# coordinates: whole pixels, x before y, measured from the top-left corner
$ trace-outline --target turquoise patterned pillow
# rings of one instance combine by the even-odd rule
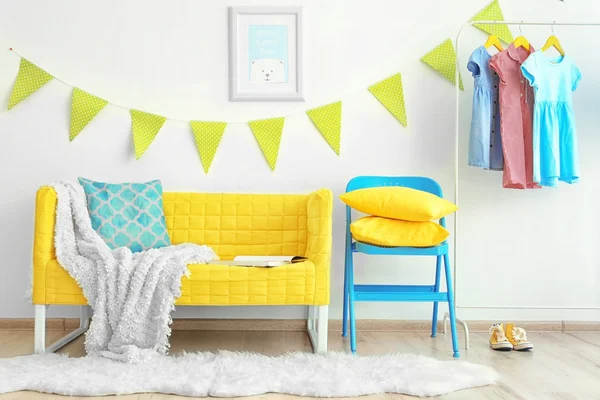
[[[134,253],[153,248],[158,248],[170,245],[170,239],[167,232],[162,198],[163,192],[161,182],[157,180],[144,183],[132,183],[114,184],[98,182],[82,178],[78,179],[85,192],[93,229],[98,232],[110,248],[127,247]]]

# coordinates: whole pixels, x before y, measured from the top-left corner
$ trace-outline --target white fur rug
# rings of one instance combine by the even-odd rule
[[[48,354],[26,356],[9,359],[0,359],[0,393],[28,390],[65,395],[92,396],[149,392],[204,397],[208,396],[221,397],[248,396],[271,392],[320,397],[343,397],[382,393],[398,393],[419,396],[435,396],[458,390],[493,384],[499,376],[490,368],[462,361],[440,361],[428,357],[406,354],[392,354],[381,356],[360,357],[345,353],[330,353],[326,355],[316,355],[308,353],[291,353],[283,356],[273,357],[250,353],[221,352],[190,353],[179,356],[157,356],[154,360],[139,364],[127,364],[99,357],[70,358],[66,355]]]

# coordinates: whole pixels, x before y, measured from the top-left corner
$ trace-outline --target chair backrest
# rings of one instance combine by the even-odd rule
[[[352,191],[365,188],[388,186],[398,186],[410,188],[427,192],[443,198],[443,193],[439,184],[433,179],[426,177],[411,176],[397,177],[373,176],[359,176],[350,180],[346,188],[346,192]],[[351,208],[346,205],[347,213],[347,234],[349,235],[350,231],[351,217]],[[444,227],[446,226],[445,222],[445,218],[441,218],[439,223]]]

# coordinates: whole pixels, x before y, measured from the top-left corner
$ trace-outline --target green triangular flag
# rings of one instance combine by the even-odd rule
[[[494,0],[473,17],[471,21],[480,21],[484,20],[489,21],[505,21],[498,0]],[[507,25],[503,24],[474,24],[474,26],[482,30],[487,33],[496,35],[501,40],[506,43],[512,43],[514,40],[512,34]]]
[[[108,102],[102,99],[77,88],[74,88],[72,96],[71,114],[70,133],[69,138],[71,142],[87,125],[108,103]]]
[[[391,114],[395,116],[398,121],[404,126],[407,127],[407,121],[401,76],[402,74],[398,73],[382,81],[370,86],[369,90]]]
[[[227,124],[228,123],[222,122],[191,121],[190,123],[195,139],[196,145],[201,157],[201,160],[205,173],[209,173],[208,172],[213,160]]]
[[[8,106],[9,110],[39,89],[48,82],[53,79],[53,76],[27,60],[23,58],[21,58],[19,70],[10,98]]]
[[[148,148],[153,141],[167,119],[161,116],[156,115],[133,109],[130,110],[132,125],[132,129],[135,151],[136,159],[140,158]]]
[[[336,154],[340,154],[341,115],[342,111],[342,105],[341,101],[340,101],[313,109],[307,111],[307,114],[335,152]]]
[[[451,39],[448,39],[421,58],[422,61],[429,65],[444,76],[447,79],[455,85],[456,59],[456,53]],[[459,72],[459,88],[464,91],[463,86],[462,79]]]
[[[248,123],[271,169],[274,170],[276,165],[278,154],[283,128],[285,118],[275,118],[263,120],[251,121]]]

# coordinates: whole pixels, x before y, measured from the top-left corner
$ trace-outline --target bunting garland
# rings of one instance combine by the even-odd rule
[[[400,73],[399,73],[388,78],[369,87],[369,90],[380,102],[403,126],[407,127],[407,122],[401,75]]]
[[[190,125],[193,132],[197,148],[201,158],[201,162],[205,173],[208,173],[226,127],[228,123],[222,122],[191,121]]]
[[[133,109],[130,110],[132,125],[132,131],[134,143],[136,159],[140,158],[148,148],[153,141],[167,119],[161,116],[156,115]]]
[[[271,169],[274,170],[276,165],[285,118],[273,118],[262,120],[252,121],[248,123]]]
[[[505,21],[498,0],[494,0],[473,17],[471,21]],[[512,43],[514,39],[510,30],[506,24],[474,24],[474,26],[489,34],[494,34],[501,40],[506,43]]]
[[[108,103],[107,101],[88,93],[78,88],[74,88],[72,96],[71,113],[70,134],[69,138],[71,142],[87,125]]]
[[[9,110],[28,97],[43,86],[48,82],[53,79],[53,76],[24,58],[21,58],[19,70],[10,98],[8,106]]]
[[[456,53],[451,39],[448,39],[442,43],[421,58],[422,61],[429,65],[452,83],[455,84],[456,80],[455,74],[456,72]],[[459,86],[461,90],[464,90],[461,76],[459,72]]]
[[[313,109],[307,111],[307,114],[317,128],[338,156],[340,153],[341,119],[342,107],[341,101],[340,101]]]

